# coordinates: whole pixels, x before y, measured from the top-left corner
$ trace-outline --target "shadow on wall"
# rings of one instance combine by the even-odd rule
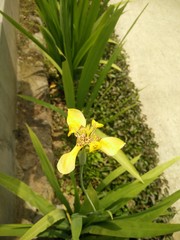
[[[0,80],[0,157],[0,171],[6,173],[10,175],[14,175],[15,169],[15,154],[14,147],[15,139],[14,134],[16,114],[16,62],[17,58],[16,49],[16,36],[14,28],[9,24],[0,16]],[[14,196],[2,188],[0,186],[0,223],[9,223],[13,222],[14,218],[14,212],[15,200]],[[0,4],[0,8],[8,14],[16,18],[17,20],[18,6],[18,1],[5,1],[1,0]]]

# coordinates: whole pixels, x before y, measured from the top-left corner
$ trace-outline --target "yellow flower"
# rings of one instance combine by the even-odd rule
[[[73,132],[77,139],[76,144],[74,148],[69,152],[62,155],[58,162],[57,167],[60,173],[65,174],[67,174],[73,171],[75,167],[75,164],[76,158],[79,152],[83,147],[88,146],[89,146],[89,151],[92,152],[98,150],[99,150],[110,156],[114,156],[125,144],[123,141],[117,138],[113,137],[109,137],[99,138],[95,133],[95,129],[103,127],[103,124],[99,123],[94,120],[92,120],[91,124],[86,125],[86,120],[82,112],[79,110],[71,108],[72,109],[68,109],[67,123],[69,127],[69,131],[68,136],[70,136]]]

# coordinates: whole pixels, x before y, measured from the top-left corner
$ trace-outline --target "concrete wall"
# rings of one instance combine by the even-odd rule
[[[15,30],[0,14],[0,171],[6,173],[10,175],[14,175],[15,157],[14,145],[15,141],[14,132],[15,128],[16,108],[16,62],[17,58],[16,43],[16,37]],[[13,223],[14,216],[14,212],[15,200],[14,196],[2,188],[0,188],[0,223]],[[14,18],[18,19],[18,0],[0,0],[0,9],[8,14]]]

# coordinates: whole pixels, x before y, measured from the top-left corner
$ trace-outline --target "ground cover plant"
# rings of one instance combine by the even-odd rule
[[[140,176],[133,164],[140,160],[141,148],[135,146],[134,142],[129,141],[129,135],[136,137],[138,133],[141,134],[142,128],[133,126],[131,130],[131,124],[127,120],[130,113],[135,108],[138,113],[136,91],[133,93],[127,85],[132,83],[123,80],[123,71],[116,66],[118,74],[108,70],[110,65],[106,70],[108,74],[108,78],[104,86],[100,84],[99,89],[100,98],[94,99],[90,104],[86,103],[89,108],[83,108],[83,113],[79,110],[74,108],[65,91],[65,95],[68,111],[64,111],[54,106],[40,100],[36,100],[26,96],[21,96],[26,99],[33,101],[50,108],[67,119],[67,124],[64,128],[66,133],[67,125],[69,129],[69,135],[73,133],[78,140],[72,139],[72,143],[74,143],[73,150],[67,153],[61,152],[60,159],[57,166],[61,174],[69,174],[72,182],[74,194],[74,202],[72,207],[61,189],[62,189],[61,175],[57,178],[53,168],[42,146],[35,133],[27,126],[29,134],[35,149],[40,160],[43,171],[54,191],[59,202],[58,206],[54,205],[31,190],[27,185],[16,179],[4,174],[0,174],[0,184],[18,196],[37,208],[40,219],[34,224],[20,224],[0,225],[0,232],[1,236],[18,236],[22,239],[31,239],[37,236],[42,237],[65,239],[120,239],[153,237],[170,233],[180,230],[180,224],[168,224],[155,222],[159,216],[167,214],[167,210],[173,203],[179,199],[180,195],[179,191],[157,203],[153,206],[143,206],[143,210],[138,213],[124,211],[125,207],[133,203],[135,197],[153,182],[157,179],[160,174],[168,167],[180,159],[176,158],[160,166],[155,167],[152,163],[149,169],[138,170],[142,175]],[[96,162],[96,167],[100,167],[102,163],[107,167],[109,163],[109,159],[94,150],[100,150],[115,159],[111,166],[117,164],[114,168],[107,168],[105,172],[105,176],[100,176],[98,181],[90,184],[90,177],[84,181],[84,177],[89,172],[87,168],[91,167],[92,163]],[[98,60],[98,65],[98,69],[92,83],[97,83],[102,69],[99,65],[107,61]],[[112,105],[118,98],[123,106],[121,111],[113,109]],[[122,175],[127,170],[133,177],[131,184],[126,176]],[[62,63],[62,73],[66,72],[69,79],[69,66],[64,67]],[[108,137],[98,129],[103,127],[103,123],[105,126],[105,133],[114,137]],[[121,149],[124,144],[126,142],[126,156]],[[120,175],[122,179],[117,181],[113,188],[112,181],[116,180]],[[122,87],[125,97],[118,94]],[[64,8],[72,6],[62,1]],[[121,76],[120,82],[115,82],[117,75]],[[57,1],[57,6],[61,6],[61,1]],[[111,98],[106,93],[111,90]],[[146,140],[140,139],[143,145]],[[73,171],[75,167],[75,160],[78,167]],[[91,92],[87,91],[87,98]],[[80,109],[84,105],[78,105]],[[150,198],[152,197],[150,190],[149,192]],[[123,89],[124,84],[128,87]],[[57,68],[60,74],[61,69]],[[122,84],[120,89],[118,85]],[[134,119],[128,118],[134,122]],[[60,62],[57,67],[61,66]],[[113,46],[121,46],[117,44]],[[118,72],[122,71],[122,75]],[[93,104],[93,108],[89,107]]]

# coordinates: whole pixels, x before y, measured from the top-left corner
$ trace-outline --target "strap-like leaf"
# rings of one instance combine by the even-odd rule
[[[85,108],[85,112],[89,112],[89,110],[92,106],[94,101],[98,95],[99,90],[104,81],[105,81],[107,73],[108,73],[112,65],[115,61],[119,55],[122,48],[122,44],[119,44],[115,49],[113,53],[107,62],[107,63],[101,72],[100,71],[99,77],[96,82],[94,87],[93,88],[92,92],[88,100],[87,104]]]
[[[11,236],[13,237],[17,236],[15,237],[20,237],[28,231],[26,230],[28,230],[34,225],[32,224],[0,224],[0,235],[1,237],[6,236],[11,237]]]
[[[7,190],[11,192],[39,210],[41,213],[46,214],[53,210],[56,207],[51,204],[45,199],[32,190],[29,186],[24,183],[16,178],[7,175],[3,173],[0,173],[0,185],[7,189]]]
[[[140,221],[132,221],[118,220],[114,220],[114,221],[103,223],[100,225],[91,226],[84,229],[83,233],[87,233],[94,234],[102,236],[124,237],[131,238],[139,238],[152,237],[164,235],[173,233],[180,230],[180,224],[170,224],[156,223],[152,223]]]
[[[96,71],[97,71],[98,65],[103,53],[104,49],[109,38],[114,28],[116,23],[118,20],[124,9],[124,8],[119,9],[115,9],[113,8],[115,7],[111,6],[109,8],[111,11],[114,10],[110,18],[107,10],[106,15],[107,13],[106,20],[103,24],[103,28],[98,37],[95,43],[90,50],[88,54],[86,62],[85,62],[83,70],[79,81],[77,95],[77,107],[81,109],[84,105],[89,89],[92,80]]]
[[[64,117],[68,116],[67,115],[63,110],[58,107],[56,107],[56,106],[46,102],[42,100],[40,100],[31,96],[24,95],[20,95],[20,93],[18,96],[25,100],[29,101],[42,106],[47,108],[58,113]]]
[[[33,224],[0,224],[0,236],[3,237],[20,237],[24,235],[29,229],[33,227]],[[64,230],[58,229],[53,229],[49,228],[44,232],[39,234],[40,237],[58,238],[61,237],[64,239],[67,239],[67,234],[65,232],[66,229],[63,228],[62,229]],[[63,225],[63,222],[60,224]],[[68,229],[66,230],[69,230],[69,227]]]
[[[82,222],[82,216],[78,214],[73,214],[71,218],[71,227],[72,239],[74,240],[78,240],[80,239],[80,235],[81,235],[83,220]]]
[[[113,191],[108,194],[101,200],[100,199],[100,204],[103,210],[104,209],[110,208],[110,209],[113,213],[117,211],[120,207],[124,206],[129,200],[135,197],[151,183],[158,178],[159,175],[163,173],[166,169],[176,162],[180,160],[180,157],[177,157],[151,170],[142,176],[142,181],[143,179],[144,184],[143,184],[137,180],[134,181],[134,182],[122,187],[115,191]]]
[[[123,167],[124,168],[133,176],[140,181],[143,182],[143,181],[139,174],[133,165],[127,157],[123,152],[124,151],[119,150],[119,151],[116,155],[112,156],[112,157],[120,163]],[[104,134],[101,130],[97,129],[96,130],[96,134],[100,137],[102,138],[108,136]]]
[[[96,190],[99,192],[100,192],[106,187],[115,179],[125,172],[127,170],[121,166],[119,167],[113,171],[104,179],[102,181],[99,185]],[[134,158],[130,161],[133,165],[139,160],[140,156],[140,155]]]
[[[75,106],[75,100],[74,89],[74,85],[71,72],[69,64],[67,60],[62,63],[63,74],[62,77],[64,90],[65,94],[66,103],[68,108],[76,107]]]
[[[97,194],[97,193],[91,184],[90,184],[87,189],[86,192],[87,190],[88,195],[96,210],[100,209],[99,208],[99,200]],[[85,197],[84,201],[81,206],[80,213],[85,214],[93,211],[92,207],[87,198]]]
[[[3,12],[1,10],[0,12],[15,28],[16,28],[27,37],[33,41],[39,48],[47,58],[56,68],[58,70],[60,74],[62,74],[62,70],[61,68],[49,54],[43,44],[38,40],[29,32],[24,28],[17,22],[12,18]]]
[[[33,132],[31,128],[27,126],[31,140],[38,156],[39,157],[42,169],[48,180],[55,192],[57,197],[58,197],[61,202],[61,203],[65,205],[69,213],[72,213],[72,211],[69,204],[67,200],[60,189],[60,187],[54,172],[54,170],[51,163],[50,162],[39,140],[35,133]]]
[[[42,218],[29,229],[20,239],[21,240],[30,240],[36,237],[41,233],[47,229],[58,221],[66,218],[64,211],[60,209],[55,209],[46,215]]]
[[[128,216],[120,217],[120,219],[123,219],[137,221],[150,221],[150,222],[154,220],[160,216],[164,214],[165,214],[166,210],[173,204],[180,199],[180,190],[179,190],[166,198],[154,206],[140,213],[135,214]]]

